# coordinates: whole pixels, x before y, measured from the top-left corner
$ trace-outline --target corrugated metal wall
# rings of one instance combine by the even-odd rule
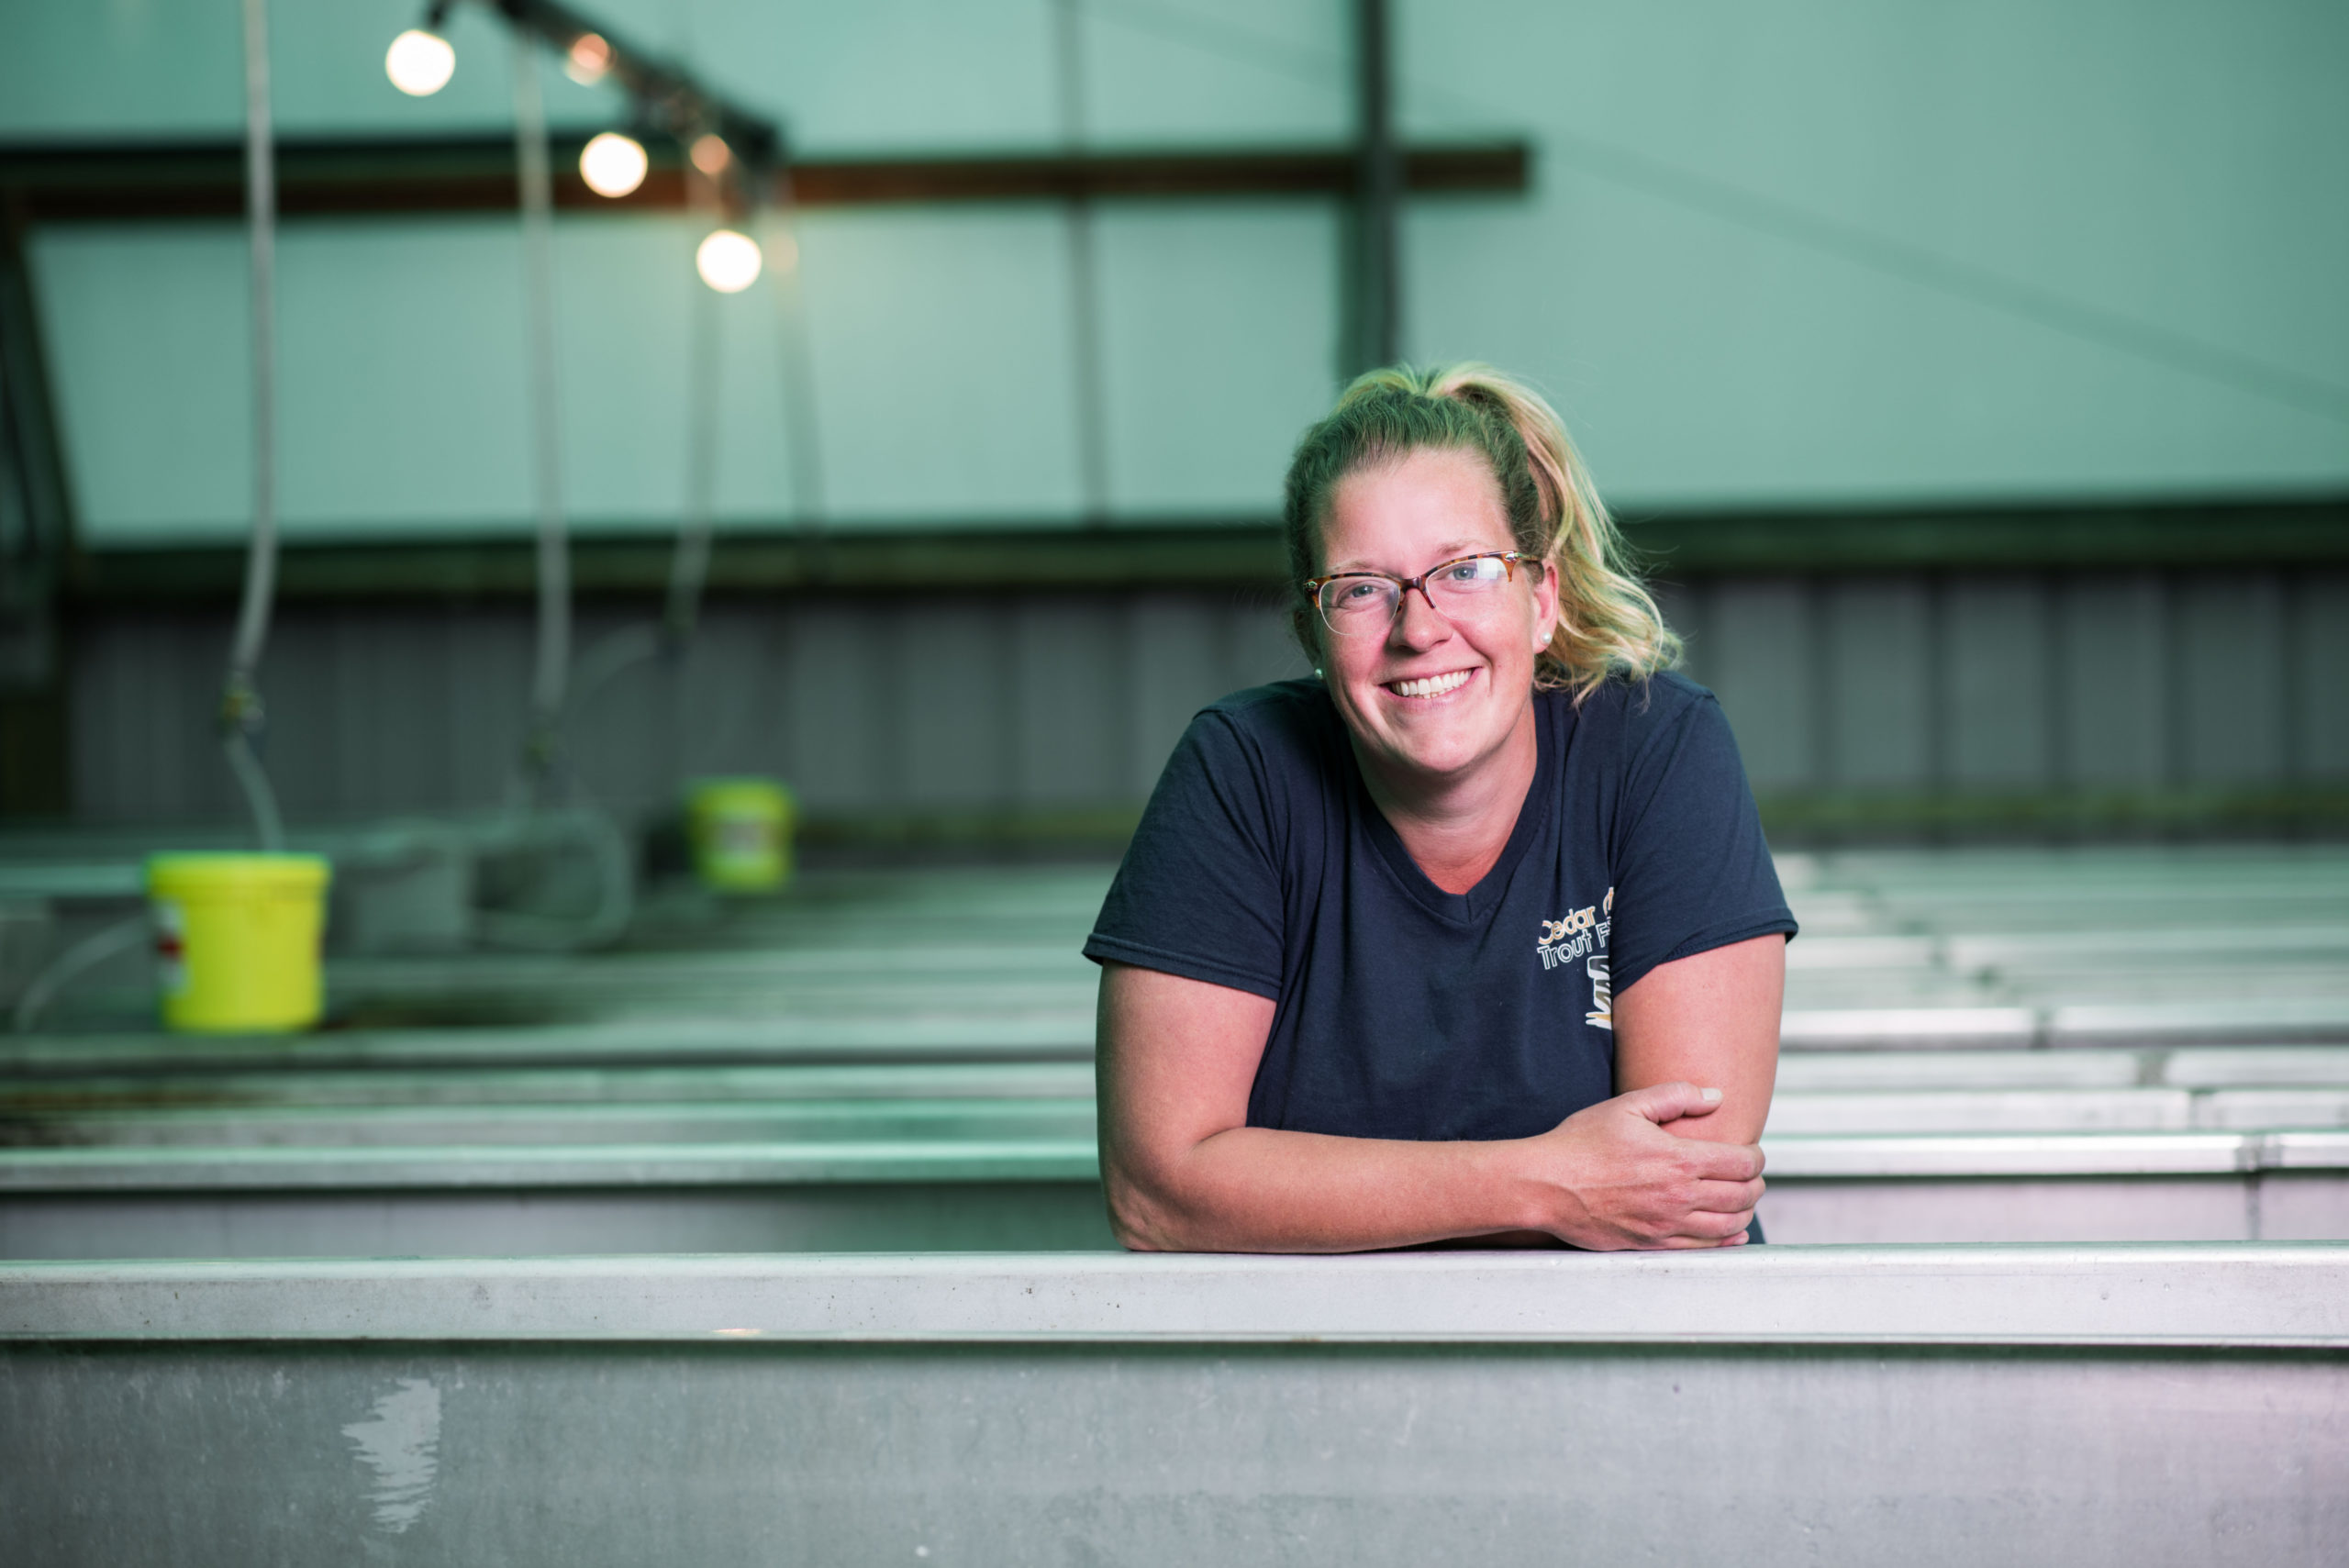
[[[1690,673],[1721,694],[1758,791],[2251,788],[2349,781],[2349,573],[2217,573],[1720,577],[1666,589],[1667,612],[1690,639]],[[1192,711],[1225,691],[1303,671],[1271,601],[1229,589],[1059,595],[720,600],[682,660],[636,665],[591,697],[573,729],[578,775],[596,798],[626,812],[652,808],[694,774],[746,770],[788,777],[816,812],[928,816],[1078,810],[1139,802]],[[297,819],[480,807],[502,798],[520,740],[530,645],[527,607],[500,602],[449,606],[294,606],[282,613],[262,680],[272,715],[267,757],[290,816]],[[117,610],[81,617],[70,642],[75,814],[90,823],[228,820],[239,812],[209,729],[228,632],[226,614]],[[641,614],[592,606],[581,618],[581,648]]]
[[[2273,571],[1720,578],[1670,594],[1668,614],[1689,639],[1691,673],[1718,691],[1735,723],[1756,790],[2123,790],[2299,785],[2349,778],[2349,573]]]
[[[816,812],[938,814],[1097,808],[1143,798],[1172,744],[1198,706],[1230,690],[1304,671],[1280,616],[1263,595],[1224,592],[717,601],[682,658],[638,663],[583,699],[570,745],[581,784],[600,802],[630,812],[668,801],[685,777],[737,770],[785,776]],[[266,761],[291,818],[486,806],[503,798],[522,739],[532,640],[527,606],[295,606],[281,614],[260,680],[270,711]],[[210,729],[229,625],[224,614],[119,613],[82,620],[72,643],[73,782],[76,817],[95,823],[232,819],[241,812]],[[580,649],[645,615],[589,608],[579,619]]]

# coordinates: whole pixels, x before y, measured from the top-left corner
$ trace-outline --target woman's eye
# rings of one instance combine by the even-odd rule
[[[1340,585],[1339,597],[1341,603],[1357,603],[1369,601],[1378,595],[1379,588],[1376,584],[1355,582]]]

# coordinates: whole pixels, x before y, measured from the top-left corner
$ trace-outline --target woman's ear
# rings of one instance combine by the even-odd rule
[[[1324,678],[1323,659],[1315,633],[1318,616],[1305,606],[1300,606],[1292,609],[1292,631],[1300,648],[1305,652],[1316,678]]]
[[[1556,565],[1545,561],[1542,564],[1540,576],[1534,584],[1536,617],[1534,648],[1538,651],[1548,646],[1562,618],[1559,612],[1559,579]]]

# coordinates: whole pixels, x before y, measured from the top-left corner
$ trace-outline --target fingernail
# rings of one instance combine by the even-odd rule
[[[1723,1091],[1717,1087],[1707,1087],[1700,1091],[1700,1098],[1707,1103],[1719,1103],[1723,1097]]]

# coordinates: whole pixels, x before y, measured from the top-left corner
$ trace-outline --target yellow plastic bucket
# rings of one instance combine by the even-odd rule
[[[301,1029],[317,1023],[322,1011],[321,946],[329,862],[315,855],[191,853],[157,855],[147,862],[146,879],[156,934],[161,1016],[167,1029],[192,1032],[266,1032]]]
[[[688,786],[685,801],[686,828],[696,871],[705,885],[722,894],[770,892],[783,885],[791,873],[795,805],[787,789],[774,781],[755,778],[722,778],[699,781]]]

